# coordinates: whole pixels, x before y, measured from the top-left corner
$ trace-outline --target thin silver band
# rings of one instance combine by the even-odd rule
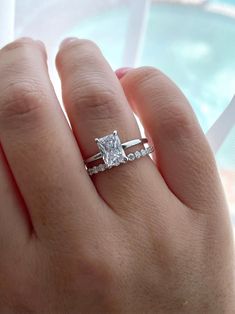
[[[128,141],[129,142],[122,143],[122,147],[124,150],[137,145],[142,144],[148,143],[148,139],[147,138],[144,138],[140,139],[136,139]],[[94,161],[101,159],[102,159],[102,155],[101,152],[98,153],[90,157],[84,161],[85,163],[86,164],[87,164]]]
[[[151,146],[144,148],[135,152],[131,153],[127,155],[128,160],[127,162],[133,161],[149,155],[150,154],[154,151],[154,148]],[[110,168],[108,166],[103,163],[99,165],[89,168],[87,168],[88,174],[91,176],[100,172],[103,172],[109,169],[112,169],[114,166]],[[120,166],[121,164],[117,165],[116,166]]]

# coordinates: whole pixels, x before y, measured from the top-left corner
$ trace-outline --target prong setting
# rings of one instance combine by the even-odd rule
[[[95,138],[95,141],[99,149],[99,152],[92,156],[84,160],[85,166],[89,175],[93,175],[121,165],[127,163],[127,162],[136,160],[146,156],[153,152],[153,147],[145,147],[144,144],[148,143],[148,138],[135,139],[122,143],[118,135],[117,129],[110,134],[100,138]],[[143,144],[142,149],[132,152],[127,155],[125,151],[129,148],[139,144]],[[89,168],[87,165],[91,162],[98,161],[96,160],[103,159],[104,163],[94,166]]]
[[[125,163],[126,161],[126,155],[121,143],[120,139],[116,130],[112,132],[114,133],[108,135],[101,138],[96,139],[96,142],[99,148],[101,156],[102,156],[104,162],[108,168],[119,165],[121,163]]]

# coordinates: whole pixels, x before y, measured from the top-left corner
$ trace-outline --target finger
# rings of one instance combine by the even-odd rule
[[[13,250],[18,246],[24,244],[28,240],[31,235],[32,229],[31,223],[29,219],[27,211],[22,200],[18,191],[2,150],[0,146],[0,250],[1,252],[8,248]]]
[[[178,88],[163,74],[154,68],[146,67],[129,71],[121,80],[126,96],[141,119],[146,129],[154,142],[156,149],[158,166],[167,184],[176,196],[185,204],[192,207],[202,207],[202,203],[207,204],[208,196],[213,199],[213,195],[221,194],[221,187],[213,155],[210,148],[190,105]]]
[[[57,66],[62,82],[63,97],[65,105],[70,121],[84,158],[85,159],[93,155],[97,152],[97,146],[95,142],[95,138],[99,138],[112,133],[116,129],[121,139],[122,143],[132,139],[140,138],[140,133],[132,111],[129,107],[121,86],[112,70],[103,57],[97,46],[93,43],[87,40],[75,40],[64,43],[57,56]],[[133,162],[129,162],[126,164],[98,174],[94,178],[95,185],[102,196],[109,204],[116,207],[121,202],[126,201],[126,194],[129,193],[129,197],[137,189],[138,193],[143,193],[143,187],[149,180],[153,182],[158,182],[157,189],[161,189],[163,183],[150,158],[145,157]],[[134,150],[139,149],[136,146]]]
[[[81,204],[85,201],[89,203],[86,196],[90,194],[90,200],[95,191],[86,174],[80,153],[73,135],[63,114],[50,82],[46,65],[45,50],[34,41],[29,39],[22,39],[8,45],[0,51],[0,138],[3,149],[22,195],[30,213],[34,227],[38,236],[47,236],[49,232],[56,232],[62,234],[61,230],[65,228],[79,228],[75,221],[82,220],[83,211],[78,211],[78,198]]]

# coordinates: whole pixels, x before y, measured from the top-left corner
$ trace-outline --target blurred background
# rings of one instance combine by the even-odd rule
[[[194,0],[190,1],[122,0],[43,0],[39,1],[27,0],[0,0],[0,42],[1,46],[17,37],[28,36],[45,41],[48,51],[50,73],[58,95],[60,90],[60,85],[54,64],[54,58],[60,42],[64,37],[73,36],[91,39],[98,44],[114,70],[120,67],[126,66],[135,67],[143,65],[155,66],[163,71],[175,81],[189,99],[204,131],[207,135],[215,154],[228,201],[235,229],[235,99],[231,103],[235,90],[235,0]]]

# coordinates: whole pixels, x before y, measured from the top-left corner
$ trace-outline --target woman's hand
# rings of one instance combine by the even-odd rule
[[[131,70],[119,81],[94,43],[86,40],[71,39],[64,42],[57,56],[57,67],[61,78],[64,104],[72,127],[72,132],[61,109],[48,75],[45,49],[41,43],[25,38],[7,45],[0,52],[0,141],[1,145],[0,164],[0,314],[48,313],[52,314],[103,313],[182,313],[234,314],[234,254],[232,230],[226,203],[212,152],[189,104],[177,87],[163,73],[148,67]],[[82,161],[97,152],[95,138],[104,136],[117,129],[123,142],[141,137],[132,110],[139,116],[149,137],[155,148],[154,161],[146,157],[98,174],[90,178]]]

